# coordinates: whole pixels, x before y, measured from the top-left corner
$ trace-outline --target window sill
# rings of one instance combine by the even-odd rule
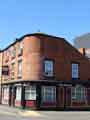
[[[18,76],[18,79],[22,79],[22,76]]]
[[[12,60],[16,58],[15,57],[11,57]]]
[[[8,79],[4,79],[4,81],[8,81]]]
[[[72,100],[73,103],[84,103],[86,101],[84,100],[79,100],[81,101],[77,100]]]
[[[22,56],[22,54],[18,54],[18,57]]]
[[[72,80],[80,80],[80,78],[72,78]]]
[[[43,77],[47,79],[55,79],[55,75],[51,76],[45,75],[44,73]]]
[[[40,105],[45,106],[53,106],[51,107],[56,106],[56,102],[42,102],[42,104]]]
[[[11,80],[14,80],[16,78],[11,78]]]
[[[18,53],[18,57],[23,55],[23,52],[19,52],[21,53]]]

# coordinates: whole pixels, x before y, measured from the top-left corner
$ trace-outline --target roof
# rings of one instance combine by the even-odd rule
[[[66,40],[65,39],[61,37],[57,37],[52,35],[49,35],[44,33],[38,32],[39,33],[26,34],[19,38],[16,38],[16,40],[5,48],[0,51],[2,52],[6,50],[12,46],[16,43],[21,41],[26,37],[35,36],[39,36],[50,37],[60,39]]]

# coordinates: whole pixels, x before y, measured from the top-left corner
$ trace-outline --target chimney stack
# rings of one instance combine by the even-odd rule
[[[80,48],[79,51],[81,54],[85,56],[86,55],[85,50],[87,49],[83,48]]]

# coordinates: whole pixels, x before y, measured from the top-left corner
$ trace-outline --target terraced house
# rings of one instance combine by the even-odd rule
[[[34,33],[32,34],[28,34],[18,39],[13,43],[0,52],[0,70],[2,74],[0,74],[1,92],[1,103],[4,104],[11,106],[18,107],[22,107],[26,108],[28,107],[34,109],[83,109],[90,108],[90,60],[86,57],[84,53],[84,49],[80,49],[80,51],[79,51],[71,45],[63,38],[61,38],[54,36],[41,33]]]

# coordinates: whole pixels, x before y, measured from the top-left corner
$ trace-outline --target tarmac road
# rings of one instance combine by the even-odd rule
[[[0,109],[0,120],[90,120],[90,112],[84,111],[86,112],[82,111],[79,112],[78,110],[77,112],[75,111],[70,111],[64,112],[66,111],[62,112],[64,111],[30,111],[18,109],[6,106],[2,106],[1,104]]]

